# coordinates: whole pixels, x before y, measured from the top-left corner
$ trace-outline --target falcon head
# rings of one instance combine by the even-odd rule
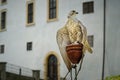
[[[68,18],[73,17],[74,17],[79,13],[74,10],[73,10],[69,12],[68,17]]]

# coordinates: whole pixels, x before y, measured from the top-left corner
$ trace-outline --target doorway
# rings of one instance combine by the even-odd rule
[[[44,80],[60,80],[60,56],[58,55],[59,54],[53,51],[49,51],[46,56],[44,62]]]
[[[54,55],[50,55],[48,59],[48,64],[47,69],[48,67],[48,73],[47,74],[48,80],[58,80],[58,76],[57,75],[58,71],[57,66],[57,59]]]

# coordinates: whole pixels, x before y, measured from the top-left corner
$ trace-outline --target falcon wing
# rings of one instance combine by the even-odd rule
[[[82,31],[83,35],[82,42],[84,46],[83,48],[83,52],[84,54],[86,50],[91,53],[93,52],[88,42],[87,37],[87,30],[85,26],[84,25],[83,26],[81,22],[80,25],[82,27]]]
[[[56,37],[58,46],[62,57],[69,71],[70,71],[71,67],[71,63],[67,55],[66,51],[66,47],[69,43],[70,44],[68,33],[66,29],[65,28],[65,27],[62,28],[57,31],[57,33]]]

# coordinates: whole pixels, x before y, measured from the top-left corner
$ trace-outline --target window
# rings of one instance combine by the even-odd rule
[[[33,50],[32,49],[32,42],[27,42],[27,51]]]
[[[94,36],[93,35],[89,35],[88,38],[88,42],[92,48],[94,44],[93,41],[94,43],[93,39],[94,41]]]
[[[57,8],[58,10],[57,6],[59,6],[57,4],[58,0],[48,0],[48,21],[55,20],[57,19]]]
[[[1,22],[0,27],[0,31],[2,31],[6,29],[6,10],[2,10],[1,13],[1,19],[0,24]]]
[[[32,1],[28,1],[27,4],[27,25],[35,24],[34,23],[34,0],[30,0]]]
[[[92,1],[88,2],[84,2],[83,5],[83,14],[92,13],[94,12],[94,2]]]
[[[5,4],[7,1],[8,0],[1,0],[1,4]]]
[[[0,45],[0,54],[3,54],[4,52],[4,48],[5,46],[4,45]]]

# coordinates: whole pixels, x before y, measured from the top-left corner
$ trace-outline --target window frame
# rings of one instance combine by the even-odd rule
[[[0,11],[0,32],[5,31],[6,31],[7,24],[7,11],[8,10],[4,9]],[[5,19],[4,22],[5,20],[5,25],[3,29],[2,28],[2,13],[5,12],[6,13],[5,15]]]
[[[83,2],[83,14],[87,14],[94,13],[94,1],[86,1],[88,2]]]
[[[48,6],[50,6],[49,2],[50,4],[50,0],[46,1],[48,2],[47,6],[48,4],[47,16],[47,22],[56,21],[58,20],[58,0],[56,0],[56,7],[55,5],[56,9],[55,7],[56,11],[56,17],[54,18],[49,19],[51,18],[49,18],[50,14],[50,7]]]
[[[35,0],[30,0],[26,2],[26,26],[36,25],[35,24]],[[28,12],[28,5],[32,3],[33,5],[33,9],[32,18],[33,18],[32,22],[28,23],[28,15],[29,17]]]

